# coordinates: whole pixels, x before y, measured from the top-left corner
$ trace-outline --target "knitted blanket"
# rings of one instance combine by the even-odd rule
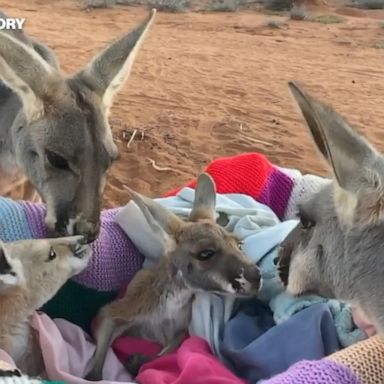
[[[61,317],[88,329],[91,320],[99,308],[116,296],[119,287],[129,282],[137,270],[142,266],[143,258],[114,220],[119,208],[102,212],[102,230],[99,238],[93,245],[94,256],[88,268],[65,285],[59,293],[43,309],[51,318]],[[279,168],[273,165],[262,155],[254,153],[215,160],[205,169],[214,178],[219,193],[241,193],[252,197],[256,200],[270,207],[281,220],[295,218],[296,204],[303,197],[319,189],[328,180],[310,175],[302,176],[298,171]],[[48,233],[43,221],[45,210],[44,205],[13,201],[0,197],[0,239],[7,241],[36,237],[46,237]],[[345,384],[363,383],[347,369],[340,366],[344,361],[336,358],[333,362],[327,361],[316,363],[305,362],[299,363],[285,374],[265,382],[266,384],[279,383],[299,384],[311,382],[321,384],[337,382]],[[212,372],[208,381],[206,376],[201,376],[201,359],[198,365],[190,365],[199,360],[193,357],[188,365],[191,378],[195,376],[200,382],[220,384],[225,381],[224,376],[212,378],[213,373],[222,370],[222,366],[216,366],[217,361],[213,359],[206,367]],[[176,360],[181,370],[180,377],[171,377],[168,371],[160,375],[164,379],[155,382],[174,383],[179,382],[184,372],[183,363],[188,361],[178,354]],[[5,383],[40,383],[40,381],[23,377],[24,381],[9,381],[7,376]],[[340,372],[339,380],[331,380],[329,376],[336,377],[331,370]],[[173,357],[165,357],[161,362],[170,361]],[[174,195],[178,190],[169,192],[167,196]],[[207,353],[206,347],[202,346],[203,353]],[[192,181],[189,186],[193,187],[196,183]],[[177,353],[185,353],[181,348]],[[157,368],[152,365],[152,372]],[[195,348],[194,353],[200,353]],[[354,368],[357,375],[358,368]],[[371,376],[375,376],[374,369]],[[225,378],[229,375],[226,371]],[[153,364],[161,364],[160,361]],[[382,376],[378,375],[380,381]]]
[[[120,287],[127,284],[141,267],[143,262],[143,257],[119,226],[114,219],[120,208],[104,210],[101,215],[101,229],[99,237],[93,244],[93,256],[88,267],[80,274],[65,284],[55,297],[41,309],[52,318],[63,318],[82,327],[86,331],[90,331],[90,322],[102,306],[115,298]],[[236,156],[220,158],[208,165],[206,171],[214,178],[218,193],[239,193],[247,195],[270,207],[281,220],[295,218],[296,204],[301,198],[319,189],[328,180],[312,175],[301,175],[298,171],[279,168],[271,163],[265,156],[257,153],[247,153]],[[44,223],[45,206],[41,204],[12,200],[0,197],[0,239],[5,242],[31,238],[41,238],[49,236],[48,230]],[[174,190],[164,196],[172,196],[179,190]],[[192,181],[188,186],[194,187],[196,181]]]

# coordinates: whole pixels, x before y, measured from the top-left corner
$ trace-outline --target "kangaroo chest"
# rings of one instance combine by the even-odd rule
[[[140,337],[157,342],[164,346],[169,344],[179,334],[187,331],[191,317],[192,305],[194,295],[190,290],[186,289],[178,292],[167,291],[161,294],[158,307],[146,315],[140,325]]]

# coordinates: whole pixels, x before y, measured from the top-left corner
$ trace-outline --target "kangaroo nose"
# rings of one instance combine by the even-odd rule
[[[74,229],[74,235],[81,235],[85,238],[84,239],[83,243],[88,244],[89,244],[93,242],[97,239],[100,229],[100,224],[98,223],[94,223],[86,221],[80,221],[75,224]]]
[[[244,275],[245,279],[249,281],[251,283],[259,283],[261,278],[261,274],[259,268],[255,265],[246,270]]]

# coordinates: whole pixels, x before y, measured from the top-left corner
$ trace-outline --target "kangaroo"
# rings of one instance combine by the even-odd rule
[[[170,352],[180,344],[188,328],[191,316],[192,304],[195,294],[201,291],[247,297],[257,293],[261,285],[261,274],[259,268],[241,252],[241,242],[215,222],[216,191],[214,182],[208,174],[203,173],[198,177],[193,207],[188,221],[184,221],[155,201],[131,191],[134,202],[138,205],[150,227],[164,238],[167,247],[157,266],[139,271],[129,285],[124,297],[104,306],[97,315],[96,348],[87,379],[100,381],[107,350],[117,336],[124,334],[160,343],[165,348],[156,356],[148,357],[136,354],[127,363],[127,369],[135,376],[140,366],[147,361]]]
[[[60,238],[32,240],[23,240],[11,243],[0,243],[0,348],[6,351],[13,359],[20,370],[28,375],[39,375],[44,367],[40,351],[29,326],[29,319],[31,315],[53,297],[69,278],[82,271],[86,266],[90,257],[90,246],[82,245],[83,241],[81,236]]]
[[[280,278],[290,294],[295,296],[310,293],[345,301],[353,305],[367,319],[374,325],[380,334],[384,334],[384,287],[383,283],[384,269],[384,157],[366,139],[356,132],[348,122],[330,106],[308,94],[298,83],[290,82],[289,88],[300,109],[318,150],[333,170],[333,178],[317,193],[298,204],[298,215],[300,221],[283,242],[279,253],[277,266]]]
[[[108,120],[113,99],[128,77],[139,49],[154,19],[156,11],[152,10],[145,20],[128,34],[106,47],[99,53],[79,72],[69,77],[62,75],[54,52],[44,44],[29,37],[21,30],[8,30],[0,32],[0,115],[0,191],[7,186],[7,177],[16,171],[24,174],[47,205],[46,224],[59,236],[82,235],[88,244],[95,240],[99,232],[102,197],[107,172],[118,155],[118,149],[114,142]],[[0,18],[7,18],[4,14],[0,12]]]

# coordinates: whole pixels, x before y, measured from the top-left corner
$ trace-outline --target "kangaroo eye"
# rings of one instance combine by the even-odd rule
[[[204,250],[197,255],[197,259],[203,261],[209,260],[210,259],[214,256],[216,252],[214,250],[208,249],[206,250]]]
[[[54,247],[51,247],[48,255],[48,260],[47,260],[48,262],[54,260],[56,257],[56,253],[54,249],[52,248]]]
[[[55,168],[63,170],[69,170],[69,165],[67,161],[61,156],[56,153],[49,150],[46,150],[46,157],[51,166],[52,166]]]
[[[244,241],[239,241],[237,244],[238,249],[241,250],[243,249]]]

